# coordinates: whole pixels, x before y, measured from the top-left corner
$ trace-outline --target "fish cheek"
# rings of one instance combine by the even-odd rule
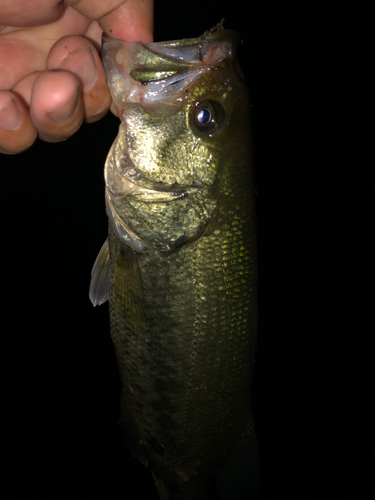
[[[179,109],[174,113],[164,117],[159,112],[154,114],[138,105],[138,109],[133,107],[128,110],[125,117],[127,126],[127,153],[136,167],[150,180],[171,185],[175,183],[182,185],[191,184],[189,177],[188,169],[183,168],[186,163],[186,154],[185,139],[189,132],[185,127],[183,110]]]

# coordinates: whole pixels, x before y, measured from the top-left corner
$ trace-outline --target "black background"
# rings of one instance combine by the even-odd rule
[[[259,247],[259,330],[256,368],[253,385],[253,403],[262,459],[262,477],[257,499],[286,499],[312,500],[326,495],[343,499],[363,499],[375,495],[374,456],[373,326],[369,325],[374,311],[373,164],[374,132],[370,57],[374,54],[374,38],[370,31],[370,12],[362,6],[344,7],[342,3],[286,2],[198,0],[179,2],[155,0],[155,41],[196,36],[225,17],[225,26],[239,31],[243,40],[239,58],[251,90],[253,134],[258,195],[257,200]],[[56,145],[39,141],[28,151],[16,156],[0,156],[0,171],[2,178],[1,212],[3,284],[1,350],[2,451],[8,464],[0,488],[0,498],[77,499],[157,499],[150,473],[130,455],[118,429],[120,383],[109,330],[107,305],[94,309],[88,299],[91,266],[106,236],[107,224],[104,206],[103,164],[116,134],[119,121],[110,114],[98,123],[84,126],[71,139]]]

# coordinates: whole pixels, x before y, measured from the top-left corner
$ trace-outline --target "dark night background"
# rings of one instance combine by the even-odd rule
[[[268,2],[235,0],[229,2],[208,0],[177,2],[155,0],[155,41],[196,36],[225,17],[225,27],[237,29],[243,38],[239,59],[250,87],[258,194],[257,202],[259,245],[259,326],[257,359],[253,385],[253,406],[261,452],[262,476],[256,500],[281,499],[313,500],[326,496],[344,499],[367,499],[375,495],[373,336],[375,328],[370,326],[374,308],[374,245],[373,232],[374,168],[369,159],[374,148],[374,109],[369,101],[374,89],[369,60],[373,61],[374,37],[370,30],[370,11],[359,5],[348,8],[330,1],[322,7],[315,3]],[[3,285],[1,351],[2,449],[7,465],[0,487],[0,498],[131,500],[138,498],[157,499],[150,473],[129,454],[118,428],[120,384],[109,328],[107,305],[93,309],[88,298],[91,267],[106,236],[107,226],[104,204],[103,164],[117,131],[118,121],[110,114],[98,123],[84,126],[73,138],[59,144],[36,143],[29,151],[17,156],[0,156],[2,183],[2,251]]]

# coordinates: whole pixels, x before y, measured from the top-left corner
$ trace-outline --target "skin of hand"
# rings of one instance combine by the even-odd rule
[[[49,142],[62,141],[75,133],[84,121],[89,122],[97,121],[107,113],[112,102],[100,56],[101,35],[103,31],[109,36],[130,42],[137,41],[150,44],[153,38],[153,0],[35,0],[31,3],[27,0],[0,0],[0,152],[10,154],[19,153],[29,148],[38,137]]]

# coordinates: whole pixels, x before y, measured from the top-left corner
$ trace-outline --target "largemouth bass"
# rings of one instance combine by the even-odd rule
[[[103,37],[103,59],[115,107],[121,122],[118,135],[110,151],[105,165],[106,207],[109,220],[109,233],[94,265],[89,296],[95,306],[109,299],[111,332],[123,386],[121,417],[129,449],[144,465],[150,464],[160,500],[202,500],[208,498],[214,483],[222,500],[248,499],[256,490],[259,476],[258,451],[250,403],[250,385],[253,368],[257,328],[255,198],[249,118],[249,100],[245,82],[236,58],[239,36],[233,31],[217,29],[197,38],[150,44],[130,43]]]

